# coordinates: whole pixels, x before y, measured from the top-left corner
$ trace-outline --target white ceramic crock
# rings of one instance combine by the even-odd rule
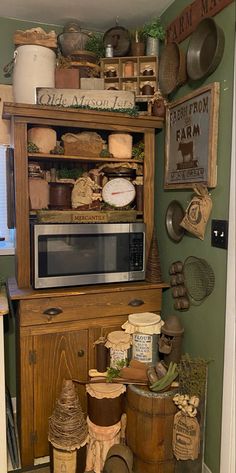
[[[24,45],[17,48],[14,53],[13,85],[13,97],[15,102],[22,103],[36,103],[36,87],[55,87],[55,71],[56,55],[54,51],[44,46],[32,45]]]

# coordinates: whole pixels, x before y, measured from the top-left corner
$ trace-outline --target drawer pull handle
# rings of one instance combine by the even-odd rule
[[[62,310],[59,308],[52,308],[54,307],[47,309],[42,313],[49,316],[55,316],[60,314],[61,312],[62,314]]]
[[[83,357],[85,353],[83,349],[82,349],[78,351],[78,357]]]
[[[127,304],[133,307],[137,307],[143,305],[144,303],[144,301],[139,299],[134,299],[132,300]]]

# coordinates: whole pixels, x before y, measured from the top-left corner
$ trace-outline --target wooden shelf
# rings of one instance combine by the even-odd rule
[[[33,160],[41,162],[47,166],[47,162],[69,162],[100,163],[122,163],[126,162],[139,164],[143,165],[144,187],[143,220],[146,226],[146,254],[148,254],[153,231],[154,213],[154,185],[155,163],[155,134],[157,129],[163,129],[164,119],[148,115],[131,116],[125,113],[99,110],[86,110],[29,104],[3,103],[3,118],[12,119],[14,123],[14,145],[15,167],[14,171],[15,187],[17,246],[16,244],[16,274],[19,287],[30,287],[30,241],[28,175],[28,162]],[[79,130],[88,129],[96,131],[101,130],[108,132],[120,132],[142,134],[144,139],[145,156],[143,161],[134,159],[126,160],[111,158],[79,156],[56,155],[37,153],[27,153],[27,131],[32,125],[43,126],[50,126],[55,129],[65,128],[69,129],[74,128]]]
[[[144,133],[148,129],[162,129],[164,125],[164,119],[156,116],[144,115],[133,116],[120,112],[114,112],[99,110],[89,110],[40,105],[4,102],[3,109],[2,118],[9,119],[14,116],[14,123],[19,123],[43,125],[70,127],[76,127],[104,130],[117,131],[118,126],[119,131],[132,132],[140,132]]]
[[[113,158],[109,157],[97,157],[73,156],[57,154],[32,153],[28,153],[28,157],[29,159],[38,160],[72,160],[88,162],[109,162],[122,163],[126,162],[133,163],[137,163],[142,164],[143,162],[142,160],[134,159],[133,158],[127,159],[115,158],[114,156]]]

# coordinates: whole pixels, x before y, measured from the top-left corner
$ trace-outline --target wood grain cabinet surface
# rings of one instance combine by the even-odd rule
[[[27,130],[33,126],[49,126],[58,131],[62,128],[78,130],[90,129],[94,131],[115,132],[129,132],[138,138],[143,137],[145,152],[143,163],[144,195],[142,218],[146,226],[146,255],[148,253],[153,232],[154,216],[155,133],[157,128],[163,129],[163,119],[142,115],[134,117],[125,114],[102,111],[67,109],[27,104],[3,103],[3,118],[12,119],[14,126],[14,174],[16,229],[17,234],[16,255],[16,283],[9,282],[9,295],[17,306],[17,411],[22,467],[34,466],[34,459],[48,455],[48,420],[61,390],[63,378],[86,380],[89,368],[95,368],[95,356],[94,343],[98,337],[120,327],[130,313],[156,312],[161,310],[162,291],[166,284],[150,284],[143,282],[56,289],[33,291],[30,285],[30,230],[29,219],[30,215],[28,181],[28,163],[32,161],[43,162],[87,162],[90,158],[84,157],[39,154],[27,152]],[[77,385],[82,407],[86,412],[86,399],[84,385]],[[93,158],[94,164],[111,160],[117,162],[115,158],[99,157]]]
[[[137,313],[149,311],[156,312],[161,311],[161,301],[162,291],[165,284],[151,284],[144,282],[118,285],[102,285],[100,289],[96,287],[79,288],[71,294],[62,290],[50,291],[10,290],[13,299],[17,300],[17,341],[18,355],[17,359],[18,387],[17,399],[18,419],[22,467],[33,465],[35,458],[46,457],[49,453],[49,449],[47,437],[48,431],[48,421],[61,390],[63,379],[78,379],[84,381],[88,379],[88,370],[95,367],[95,352],[94,343],[98,338],[114,330],[118,330],[125,321],[130,313]],[[82,408],[86,414],[86,397],[84,385],[76,384]]]

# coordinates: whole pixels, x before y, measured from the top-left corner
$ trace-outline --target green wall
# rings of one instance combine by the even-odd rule
[[[182,241],[176,245],[169,239],[165,229],[165,213],[169,203],[174,199],[179,200],[185,208],[191,197],[191,192],[180,190],[163,191],[164,151],[164,132],[160,132],[157,136],[156,187],[155,195],[156,213],[156,224],[163,275],[165,280],[169,280],[168,269],[171,263],[176,260],[184,261],[187,256],[194,255],[207,259],[214,269],[216,281],[214,290],[210,297],[200,306],[196,307],[191,306],[190,310],[184,313],[176,312],[180,317],[185,329],[184,350],[194,356],[200,356],[212,361],[209,366],[209,372],[205,456],[205,462],[213,473],[219,473],[222,386],[224,337],[226,280],[226,251],[211,247],[210,238],[210,220],[209,222],[204,241],[199,240],[189,235],[185,235]],[[232,106],[234,32],[235,4],[233,3],[215,17],[218,24],[224,29],[226,42],[224,56],[217,70],[204,82],[197,84],[190,89],[189,85],[184,86],[174,95],[174,99],[178,98],[203,85],[215,81],[221,83],[219,121],[218,158],[218,180],[217,187],[211,191],[213,206],[211,218],[228,219],[229,184],[231,141]],[[35,24],[0,18],[0,83],[6,84],[11,83],[11,79],[6,79],[3,75],[2,67],[12,59],[14,48],[12,41],[13,34],[16,29],[26,29],[35,26]],[[14,325],[11,320],[6,335],[6,366],[7,378],[12,395],[15,395]],[[163,20],[167,26],[191,1],[178,0],[163,14]],[[14,275],[14,257],[8,257],[0,256],[0,273],[6,276]],[[167,290],[164,294],[163,303],[163,318],[170,314],[174,313],[171,291]],[[181,43],[181,47],[187,48],[189,38]],[[56,28],[42,25],[48,31]]]
[[[165,280],[169,282],[168,268],[173,261],[180,260],[184,262],[185,258],[191,255],[204,258],[211,264],[215,274],[215,287],[213,293],[199,306],[191,306],[189,311],[183,312],[175,311],[173,307],[173,299],[170,290],[165,291],[163,302],[163,318],[171,314],[178,314],[185,329],[184,350],[193,356],[199,356],[211,361],[209,367],[206,426],[205,462],[213,473],[219,473],[220,449],[221,417],[224,338],[226,291],[226,275],[227,251],[211,247],[211,219],[228,219],[229,185],[231,149],[231,136],[233,89],[233,73],[235,4],[233,3],[214,17],[218,25],[225,31],[225,49],[222,61],[214,73],[205,80],[194,85],[186,85],[182,87],[170,98],[175,100],[206,84],[214,82],[220,82],[219,130],[218,139],[218,172],[217,187],[210,191],[213,203],[213,209],[208,224],[204,242],[186,233],[180,243],[175,243],[168,237],[165,227],[165,215],[167,207],[172,200],[176,199],[186,208],[191,198],[192,190],[163,190],[164,158],[164,132],[157,134],[157,145],[155,207],[156,225],[163,276]],[[182,9],[192,2],[181,0],[176,1],[165,13],[162,18],[166,26],[180,14]],[[189,37],[179,45],[184,49],[188,47]]]

